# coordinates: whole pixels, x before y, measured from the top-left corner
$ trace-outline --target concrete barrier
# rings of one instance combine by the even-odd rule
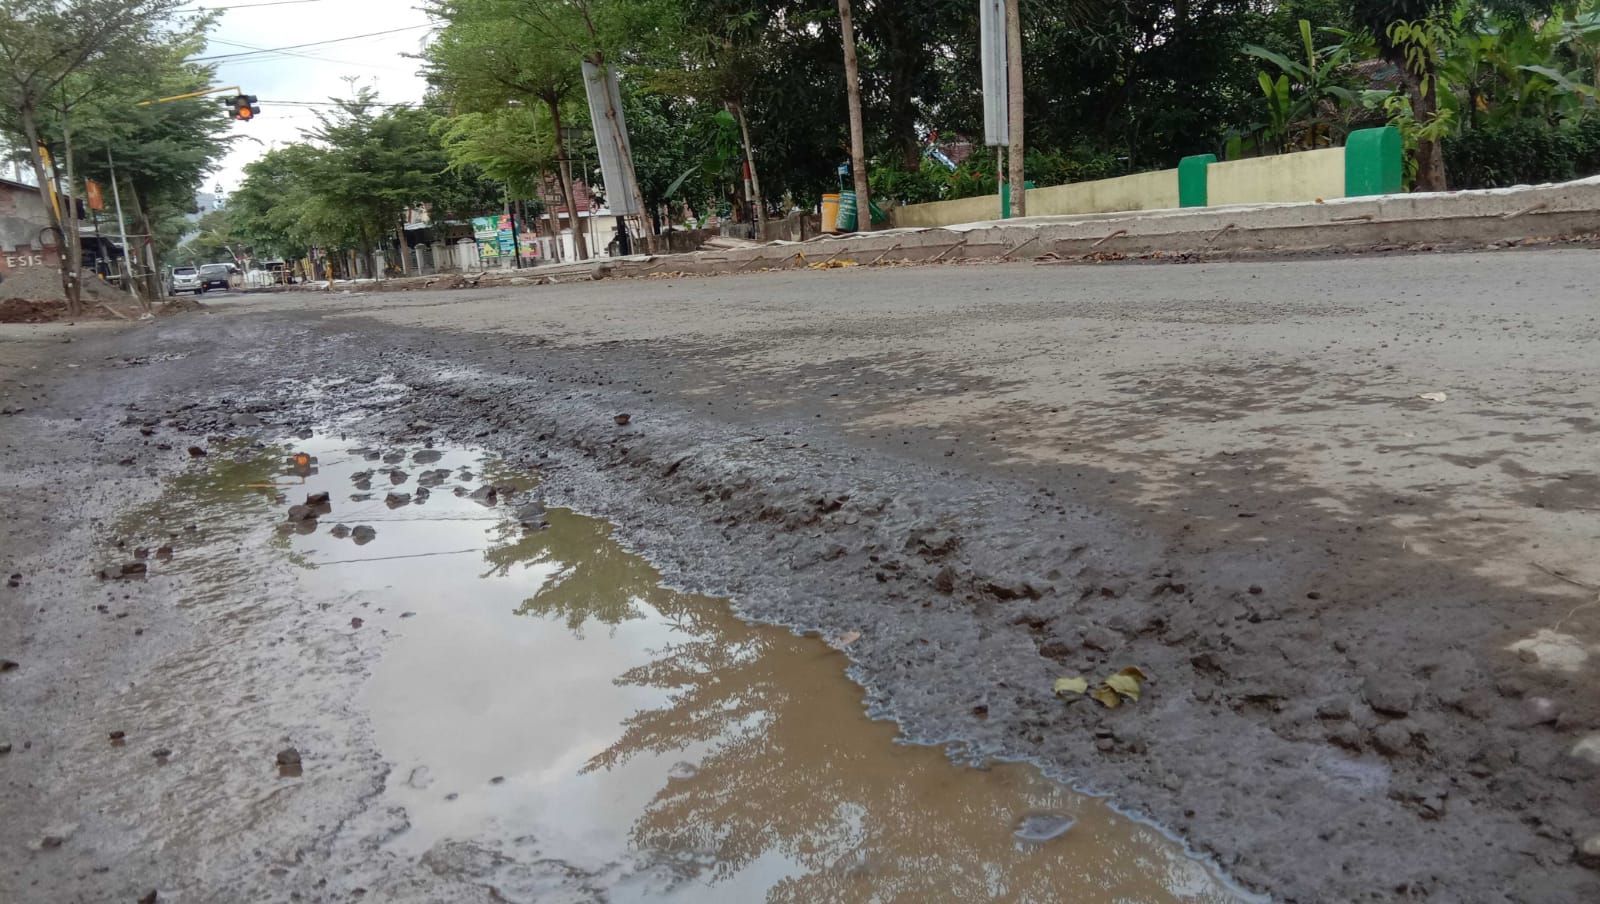
[[[1347,146],[1223,162],[1208,154],[1185,157],[1175,169],[1034,189],[1027,192],[1028,216],[1066,216],[1230,205],[1326,201],[1351,196],[1388,194],[1400,191],[1401,145],[1399,133],[1390,126],[1351,132]],[[928,228],[999,219],[1000,201],[994,194],[979,197],[898,207],[891,214],[892,225],[902,228]]]
[[[1206,197],[1208,206],[1263,203],[1302,202],[1340,198],[1345,196],[1345,148],[1337,147],[1275,156],[1251,158],[1210,164],[1206,170]]]
[[[953,200],[900,206],[891,211],[891,224],[898,228],[936,227],[962,223],[998,219],[1000,215],[1000,202],[997,194]]]
[[[1048,216],[1123,211],[1132,211],[1174,208],[1179,206],[1178,170],[1170,169],[1099,180],[1033,189],[1026,194],[1028,216]]]

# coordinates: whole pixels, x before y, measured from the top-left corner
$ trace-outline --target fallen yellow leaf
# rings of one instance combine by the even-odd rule
[[[1054,684],[1054,691],[1058,696],[1065,693],[1076,694],[1084,694],[1088,687],[1088,680],[1081,676],[1058,678]]]
[[[1149,680],[1147,674],[1135,666],[1129,666],[1119,671],[1117,674],[1131,677],[1141,682]]]
[[[1116,692],[1109,687],[1102,686],[1091,692],[1089,696],[1107,708],[1117,708],[1121,703],[1121,699]]]
[[[1140,693],[1140,684],[1137,678],[1121,673],[1108,676],[1105,682],[1105,687],[1114,692],[1133,701],[1138,701]]]

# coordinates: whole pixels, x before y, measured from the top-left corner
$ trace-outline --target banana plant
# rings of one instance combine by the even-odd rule
[[[1562,22],[1558,32],[1560,44],[1569,48],[1578,59],[1590,67],[1590,85],[1595,91],[1600,92],[1600,5],[1593,9]]]
[[[1267,136],[1275,142],[1280,153],[1288,149],[1291,122],[1293,118],[1289,79],[1287,75],[1280,75],[1275,81],[1267,72],[1258,72],[1258,80],[1266,99],[1269,122],[1267,129]]]
[[[1345,38],[1338,44],[1320,49],[1316,48],[1310,21],[1302,19],[1299,24],[1304,63],[1258,45],[1245,45],[1245,53],[1275,66],[1279,72],[1276,78],[1266,71],[1258,72],[1258,81],[1267,100],[1271,134],[1282,152],[1298,147],[1307,149],[1331,145],[1337,140],[1334,131],[1339,119],[1336,113],[1359,102],[1357,94],[1337,82],[1339,73],[1352,58],[1348,33],[1329,29],[1324,30]]]

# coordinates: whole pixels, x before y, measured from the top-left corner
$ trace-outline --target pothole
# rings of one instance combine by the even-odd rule
[[[270,552],[301,568],[315,606],[341,606],[341,630],[384,633],[358,703],[389,773],[375,807],[403,809],[405,828],[384,841],[386,851],[439,871],[483,858],[454,856],[465,850],[495,850],[495,887],[513,900],[559,885],[566,898],[681,902],[1066,900],[1225,901],[1249,899],[1167,835],[1019,764],[959,767],[939,748],[896,743],[896,727],[864,715],[862,690],[845,677],[845,654],[816,639],[740,620],[727,602],[669,589],[645,560],[618,545],[608,523],[538,503],[537,481],[472,448],[374,446],[318,437],[214,457],[197,488],[246,487],[246,492],[216,493],[218,503],[295,513],[272,537]],[[318,768],[313,751],[303,764],[308,777]]]

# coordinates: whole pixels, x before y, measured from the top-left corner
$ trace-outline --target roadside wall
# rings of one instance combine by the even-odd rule
[[[1179,186],[1177,170],[1173,169],[1036,189],[1026,192],[1026,211],[1029,216],[1044,216],[1173,208],[1179,206]]]
[[[1259,203],[1304,202],[1345,197],[1345,148],[1338,147],[1274,156],[1253,158],[1210,164],[1206,170],[1207,206]]]
[[[1398,132],[1388,127],[1351,132],[1346,146],[1224,162],[1208,154],[1185,158],[1176,169],[1035,189],[1027,192],[1027,216],[1076,216],[1135,211],[1248,204],[1293,203],[1390,194],[1401,192],[1401,144]],[[1001,206],[996,194],[978,197],[897,207],[890,214],[894,227],[935,227],[998,220]]]
[[[998,219],[1000,215],[1000,203],[997,195],[985,195],[976,197],[896,207],[890,213],[891,225],[897,228],[910,227],[932,227]]]

